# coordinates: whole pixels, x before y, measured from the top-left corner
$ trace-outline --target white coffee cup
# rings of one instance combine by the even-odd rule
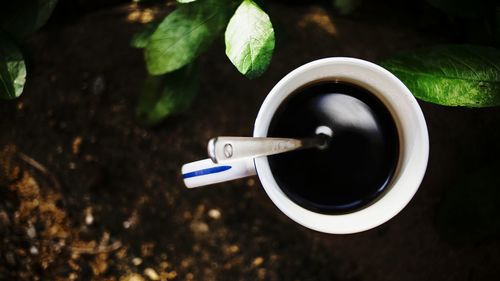
[[[429,146],[427,126],[419,105],[407,87],[391,73],[378,65],[360,59],[341,57],[334,57],[317,60],[306,64],[292,71],[277,83],[268,95],[262,105],[257,116],[254,127],[253,137],[266,137],[272,117],[282,102],[298,88],[316,81],[342,81],[360,86],[372,93],[385,105],[392,115],[397,127],[399,138],[399,158],[396,170],[385,192],[372,202],[358,210],[349,213],[332,215],[314,212],[295,203],[280,188],[272,174],[267,157],[248,159],[228,164],[214,164],[210,158],[186,164],[181,168],[186,186],[190,188],[251,176],[257,174],[265,191],[276,206],[291,219],[308,228],[325,233],[340,234],[356,233],[370,229],[382,224],[396,215],[407,205],[418,189],[425,173],[428,160]]]

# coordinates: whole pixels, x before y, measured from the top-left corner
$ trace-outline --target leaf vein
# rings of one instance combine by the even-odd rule
[[[218,12],[215,12],[205,20],[195,27],[189,30],[190,31],[180,36],[182,38],[178,40],[173,43],[169,46],[164,48],[162,48],[162,51],[160,53],[162,56],[166,54],[168,51],[170,49],[176,45],[196,30],[205,24],[213,18],[214,18],[217,13]],[[152,38],[151,42],[164,40],[167,38],[160,38],[158,39]],[[171,38],[175,38],[175,35],[174,37]]]

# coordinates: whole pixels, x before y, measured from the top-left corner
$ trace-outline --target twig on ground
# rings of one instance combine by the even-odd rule
[[[95,247],[70,247],[71,251],[78,254],[97,254],[101,253],[110,252],[117,250],[123,245],[120,241],[117,241],[107,246],[102,246],[102,245]]]
[[[64,194],[64,192],[60,183],[56,176],[51,172],[43,165],[42,164],[31,157],[21,152],[18,152],[19,158],[23,161],[37,170],[41,172],[48,177],[53,184],[56,189],[62,194],[61,198],[63,202],[64,206],[67,206]]]

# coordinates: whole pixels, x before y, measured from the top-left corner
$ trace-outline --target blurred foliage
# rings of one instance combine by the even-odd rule
[[[267,14],[252,0],[201,0],[197,1],[179,1],[177,9],[160,22],[151,24],[132,38],[131,45],[137,48],[144,48],[145,59],[148,71],[152,75],[165,75],[175,71],[193,62],[203,52],[226,30],[225,42],[227,55],[238,71],[250,78],[254,78],[263,74],[269,65],[274,47],[274,30]],[[184,93],[182,92],[173,94],[172,90],[183,90],[175,86],[165,90],[158,86],[153,87],[149,86],[152,78],[148,78],[141,99],[148,99],[148,102],[139,101],[139,107],[137,111],[147,124],[156,124],[171,114],[182,110],[163,110],[163,108],[171,108],[176,102],[171,103],[168,99]],[[192,77],[179,77],[185,72],[180,72],[175,75],[182,80],[189,81]],[[153,112],[145,114],[147,104],[156,104],[157,106],[148,109]],[[146,116],[155,116],[154,122]],[[159,99],[155,102],[150,101],[154,97]],[[160,93],[148,93],[148,91],[157,91]],[[172,94],[164,96],[165,91]],[[164,87],[173,81],[167,81]],[[158,105],[165,102],[164,106]],[[164,85],[160,83],[156,85]]]
[[[137,114],[144,123],[149,126],[155,125],[162,121],[165,117],[186,110],[191,103],[198,90],[198,84],[195,65],[190,64],[180,69],[163,75],[157,76],[149,75],[146,79],[143,91],[137,107]]]
[[[26,67],[24,58],[18,46],[20,41],[34,32],[44,25],[53,11],[58,0],[17,0],[3,2],[0,11],[0,98],[9,99],[19,97],[23,91],[26,79]]]
[[[160,75],[174,71],[192,62],[198,55],[209,47],[213,41],[223,30],[229,18],[230,12],[230,6],[227,1],[217,0],[206,0],[188,4],[182,4],[165,18],[151,34],[145,45],[145,59],[149,73],[153,75]]]
[[[143,30],[137,33],[132,37],[130,45],[135,48],[145,48],[148,43],[149,39],[158,27],[160,23],[159,21],[154,21],[147,24],[146,25],[143,29]]]
[[[430,48],[425,48],[397,56],[382,62],[383,66],[399,77],[417,98],[430,102],[438,104],[452,106],[487,107],[500,105],[500,51],[494,48],[468,45],[443,45]]]
[[[357,9],[362,4],[362,0],[332,0],[332,4],[335,9],[339,11],[339,13],[343,15],[347,15],[351,13]]]
[[[23,38],[31,34],[44,25],[53,11],[58,0],[17,0],[15,1],[5,1],[2,5],[2,9],[0,9],[0,25],[1,29],[16,38]]]

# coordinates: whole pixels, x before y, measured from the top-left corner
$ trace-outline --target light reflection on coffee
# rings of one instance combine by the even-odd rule
[[[271,169],[278,184],[284,193],[297,204],[314,211],[329,214],[340,214],[354,211],[372,202],[382,193],[388,185],[397,165],[399,154],[399,144],[397,128],[390,113],[381,101],[368,91],[358,86],[341,82],[321,82],[303,87],[296,91],[283,102],[271,121],[267,136],[274,137],[304,138],[314,135],[316,127],[323,126],[330,127],[334,134],[325,150],[312,149],[297,151],[268,157]]]

